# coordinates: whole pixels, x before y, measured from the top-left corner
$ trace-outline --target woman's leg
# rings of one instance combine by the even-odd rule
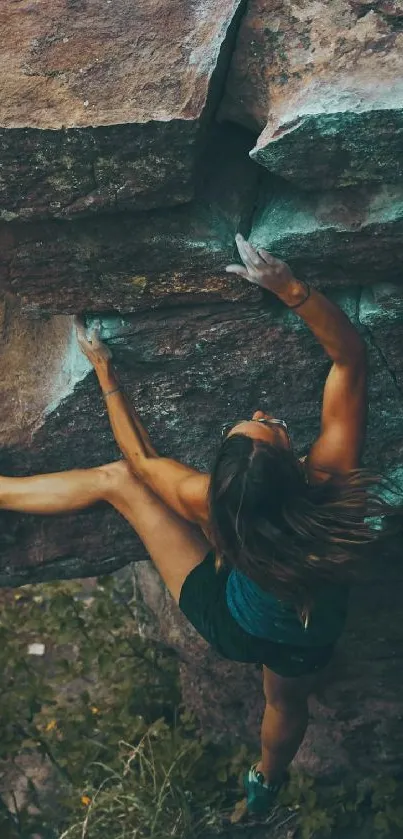
[[[7,509],[12,511],[43,515],[73,512],[85,508],[103,500],[107,489],[109,469],[113,469],[114,463],[109,466],[104,466],[91,469],[77,469],[69,471],[20,478],[6,477],[0,476],[0,509]]]
[[[178,603],[183,582],[192,569],[203,560],[211,547],[200,527],[185,520],[172,510],[138,479],[134,477],[124,461],[114,464],[115,469],[114,478],[110,480],[104,499],[112,504],[128,521],[141,539],[153,562],[176,602]]]
[[[50,514],[73,512],[103,501],[109,502],[127,519],[137,533],[174,598],[178,602],[183,581],[191,570],[202,561],[211,546],[199,527],[186,521],[171,510],[132,474],[124,460],[92,469],[71,471],[25,478],[0,477],[0,508],[29,513]]]
[[[308,723],[308,697],[315,687],[316,676],[307,676],[299,678],[285,678],[274,673],[264,666],[263,671],[264,690],[266,702],[261,729],[261,737],[262,757],[256,768],[264,775],[267,782],[281,782],[285,772],[298,750],[304,738]]]

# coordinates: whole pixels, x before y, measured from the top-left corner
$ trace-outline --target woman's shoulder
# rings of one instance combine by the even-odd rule
[[[302,456],[298,458],[304,473],[307,484],[317,484],[322,483],[330,478],[331,478],[331,474],[324,470],[313,467],[309,460],[309,456],[310,452],[309,451]]]

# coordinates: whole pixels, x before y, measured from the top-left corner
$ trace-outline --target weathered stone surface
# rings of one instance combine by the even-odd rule
[[[389,283],[385,283],[364,290],[361,297],[359,314],[360,322],[366,328],[369,339],[377,349],[390,375],[395,382],[397,391],[403,396],[403,333],[402,329],[403,315],[403,287],[395,286]],[[387,323],[387,329],[385,329],[385,319]]]
[[[193,175],[204,124],[209,121],[219,96],[234,30],[244,0],[204,1],[199,3],[141,0],[129,4],[126,0],[107,0],[101,4],[96,0],[3,0],[0,11],[0,218],[69,217],[100,211],[127,208],[146,209],[186,202],[193,196]]]
[[[221,110],[222,116],[262,132],[251,154],[253,158],[277,174],[290,179],[307,189],[329,188],[378,181],[384,182],[403,175],[402,149],[403,143],[403,6],[401,2],[361,2],[353,0],[250,0],[240,31],[228,81],[226,94]]]
[[[73,391],[75,384],[88,374],[90,365],[77,346],[71,318],[60,316],[48,320],[36,320],[24,318],[15,299],[8,297],[1,303],[0,344],[0,394],[0,437],[2,447],[13,445],[28,445],[38,427],[42,426],[46,417],[60,401]]]
[[[28,311],[70,313],[79,310],[103,311],[116,309],[129,312],[169,303],[176,304],[190,300],[218,300],[256,296],[256,292],[246,284],[230,280],[223,269],[234,256],[234,235],[239,230],[247,232],[256,195],[259,170],[249,159],[247,153],[250,137],[248,132],[228,127],[213,132],[203,160],[197,197],[191,205],[146,213],[119,214],[72,222],[57,221],[38,224],[3,224],[0,228],[0,288],[18,294]]]
[[[9,292],[18,293],[26,311],[69,313],[82,309],[95,311],[117,309],[127,312],[183,303],[258,298],[259,292],[246,284],[229,278],[224,272],[225,263],[234,259],[234,236],[237,230],[247,231],[251,225],[251,243],[267,248],[290,264],[297,275],[325,289],[341,286],[366,285],[387,280],[398,283],[402,281],[403,185],[380,186],[311,193],[304,192],[280,179],[264,175],[256,208],[252,214],[257,186],[255,168],[246,155],[248,134],[233,137],[230,154],[227,145],[231,128],[222,132],[209,177],[205,179],[197,200],[191,205],[166,212],[158,211],[142,215],[107,216],[102,219],[71,223],[56,222],[38,225],[4,225],[0,232],[4,242],[0,255],[0,285]]]
[[[403,262],[400,244],[403,232],[403,185],[357,188],[324,192],[306,193],[283,181],[269,176],[262,184],[259,203],[253,219],[250,238],[253,245],[266,248],[290,263],[297,276],[313,281],[323,288],[357,284],[364,285],[385,281],[401,282]]]

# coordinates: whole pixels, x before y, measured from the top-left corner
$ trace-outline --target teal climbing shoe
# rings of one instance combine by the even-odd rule
[[[285,780],[278,783],[266,783],[263,774],[256,770],[256,766],[253,765],[244,775],[243,780],[243,784],[246,795],[247,803],[247,810],[249,814],[262,817],[267,817],[275,804],[279,792]]]

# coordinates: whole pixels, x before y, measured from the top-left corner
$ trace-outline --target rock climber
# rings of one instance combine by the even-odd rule
[[[320,292],[295,278],[288,266],[262,249],[255,250],[240,234],[236,240],[242,264],[227,266],[227,271],[272,292],[307,324],[332,362],[324,387],[320,433],[303,461],[297,458],[286,422],[261,410],[241,419],[230,417],[222,430],[222,441],[210,475],[202,473],[167,457],[159,457],[136,412],[128,405],[114,370],[109,349],[94,331],[88,336],[81,320],[76,323],[79,345],[95,369],[106,404],[112,429],[125,460],[95,468],[21,478],[1,478],[0,505],[5,508],[37,514],[54,514],[82,509],[105,499],[127,519],[138,534],[175,601],[196,629],[223,657],[262,665],[265,706],[261,730],[261,757],[243,776],[249,813],[268,815],[291,763],[304,737],[308,721],[308,698],[322,669],[329,662],[345,622],[350,577],[360,559],[363,544],[375,537],[365,515],[370,480],[359,466],[365,435],[367,407],[367,365],[365,343],[346,315]]]

